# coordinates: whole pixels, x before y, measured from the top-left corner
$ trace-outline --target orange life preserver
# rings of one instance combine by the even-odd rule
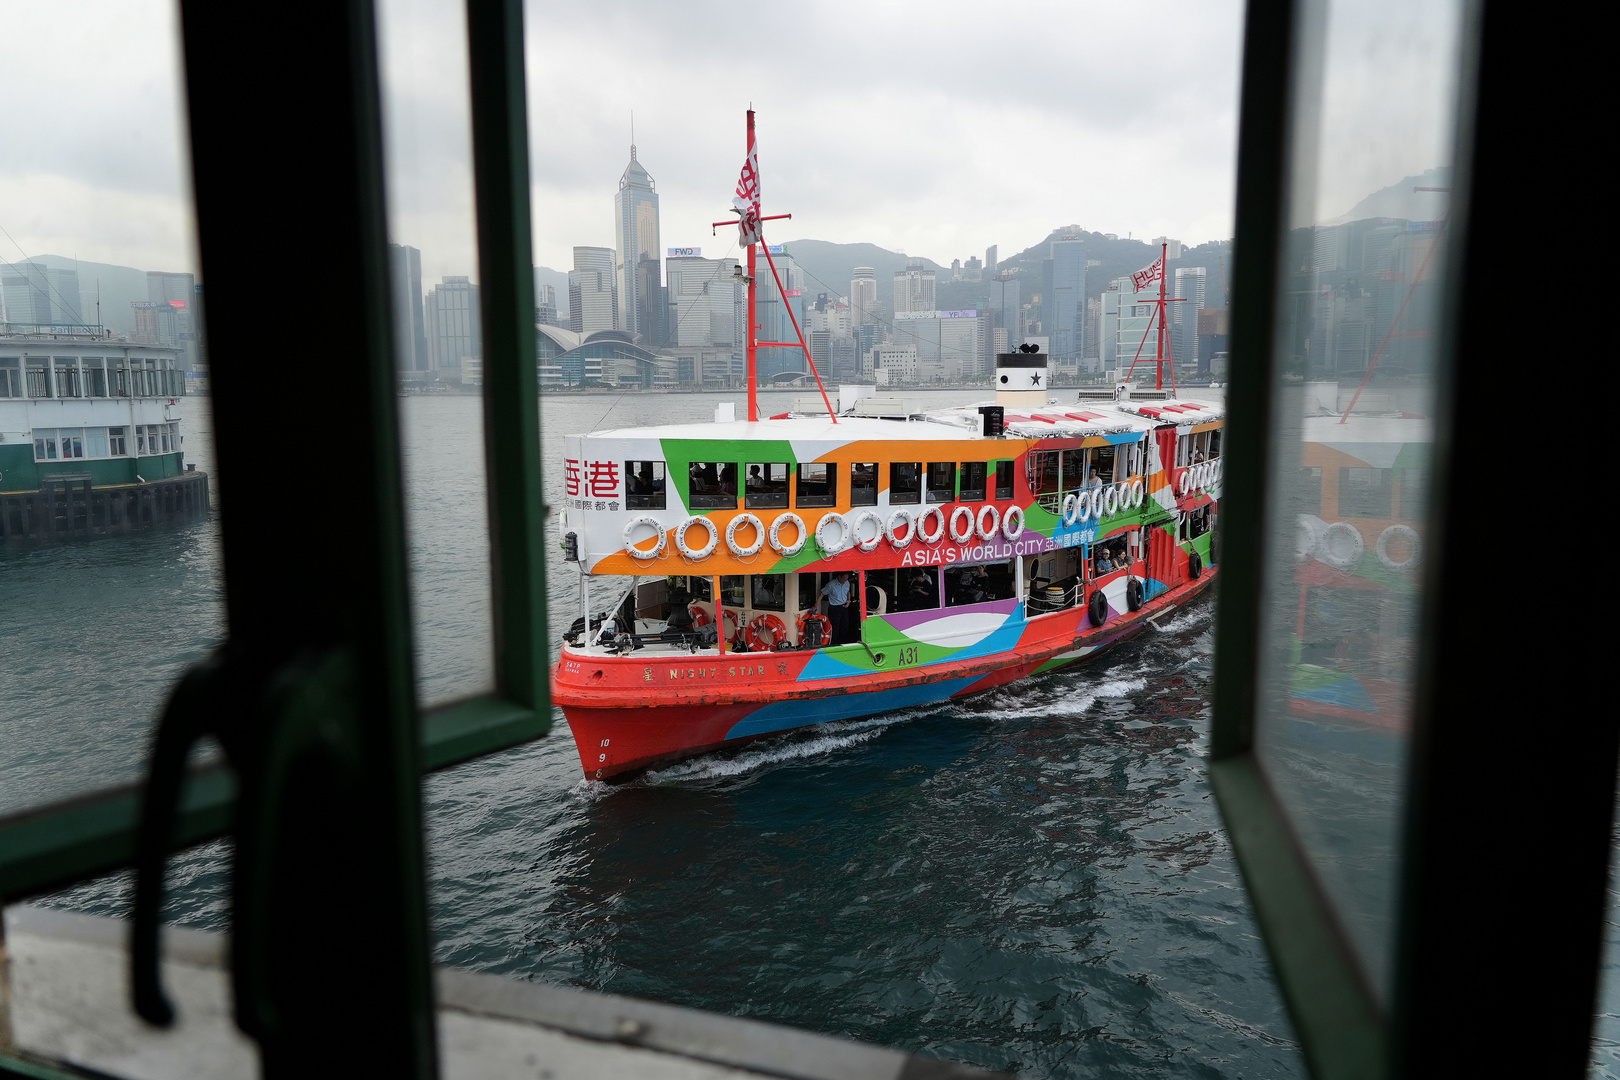
[[[780,618],[772,614],[766,613],[756,616],[748,625],[746,639],[749,651],[768,651],[787,639],[787,628]],[[767,630],[773,636],[768,643],[763,640],[763,634]]]
[[[740,623],[739,615],[734,611],[730,610],[725,610],[723,616],[723,621],[729,624],[729,630],[726,631],[726,640],[730,641],[736,637]]]
[[[821,639],[823,646],[831,645],[832,627],[829,619],[818,612],[808,612],[798,618],[797,627],[801,645],[805,639],[806,626],[815,622],[821,625]]]
[[[710,624],[711,620],[706,610],[694,603],[688,606],[688,610],[692,617],[692,625],[694,629],[701,628]]]

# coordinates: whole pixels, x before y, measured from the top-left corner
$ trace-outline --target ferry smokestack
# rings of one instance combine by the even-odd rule
[[[1048,368],[1049,354],[1039,351],[1038,345],[1026,344],[1020,346],[1018,351],[998,354],[993,384],[996,389],[996,403],[1007,408],[1032,408],[1046,405],[1048,401]]]

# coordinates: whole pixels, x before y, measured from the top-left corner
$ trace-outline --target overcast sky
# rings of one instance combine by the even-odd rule
[[[612,197],[628,157],[632,109],[640,157],[660,189],[663,245],[701,245],[707,254],[725,254],[736,231],[712,237],[707,223],[724,217],[743,154],[744,109],[757,108],[766,213],[793,212],[771,237],[874,243],[941,261],[1025,248],[1060,224],[1148,237],[1164,233],[1194,244],[1231,235],[1241,5],[1233,0],[1171,0],[1158,6],[1094,2],[923,4],[529,3],[528,34],[536,263],[566,270],[574,244],[612,246]],[[174,11],[160,0],[0,0],[0,54],[10,91],[0,121],[0,236],[4,259],[49,253],[152,269],[194,269]],[[393,239],[422,248],[425,277],[476,272],[473,258],[463,11],[455,0],[379,0]],[[289,228],[298,248],[286,255],[305,259],[320,243]]]

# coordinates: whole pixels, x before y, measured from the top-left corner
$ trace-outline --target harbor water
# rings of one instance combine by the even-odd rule
[[[1016,684],[973,699],[830,726],[679,764],[617,788],[586,782],[562,717],[548,738],[429,777],[424,783],[433,925],[438,962],[779,1022],[1032,1076],[1299,1077],[1305,1073],[1204,774],[1208,737],[1214,598],[1203,598],[1088,666]],[[63,546],[0,551],[0,814],[136,778],[166,686],[224,635],[217,522]],[[446,395],[403,399],[419,681],[425,701],[445,701],[489,685],[487,577],[478,398]],[[549,396],[542,405],[549,502],[555,503],[562,435],[569,432],[714,416],[714,395]],[[203,928],[223,928],[229,845],[217,843],[172,860],[170,917]],[[49,902],[105,915],[127,912],[129,879],[119,874],[74,888]],[[550,566],[553,635],[579,613],[577,575],[558,560]],[[186,459],[212,472],[207,402],[194,399],[185,411]],[[1614,1075],[1616,1022],[1611,1007],[1600,1020],[1599,1074]],[[928,394],[929,404],[960,404],[980,394]],[[228,476],[214,487],[221,514],[229,514]],[[768,411],[783,411],[793,395],[765,395]]]

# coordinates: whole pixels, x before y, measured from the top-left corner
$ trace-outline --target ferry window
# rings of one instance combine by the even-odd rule
[[[60,398],[76,398],[81,396],[80,390],[79,371],[75,361],[58,359],[55,366],[56,382],[56,396]]]
[[[736,509],[736,467],[734,463],[692,462],[689,472],[689,489],[688,506],[694,509],[711,508]]]
[[[1015,463],[1009,460],[995,462],[995,499],[1000,500],[1010,500],[1014,498],[1014,483]]]
[[[665,465],[664,461],[625,461],[624,473],[627,486],[626,509],[666,509],[666,484]]]
[[[27,392],[29,398],[47,398],[51,396],[50,391],[48,373],[42,361],[37,362],[30,362],[26,372]]]
[[[879,491],[878,476],[878,467],[876,463],[852,463],[851,470],[850,501],[852,506],[871,506],[877,504]]]
[[[1296,490],[1296,510],[1301,513],[1320,514],[1322,506],[1322,467],[1302,467]]]
[[[1194,511],[1189,515],[1188,534],[1188,539],[1196,539],[1209,531],[1209,513],[1210,507],[1206,505]]]
[[[896,462],[890,464],[890,505],[921,503],[921,464],[917,462]]]
[[[985,497],[987,466],[984,462],[966,462],[961,467],[960,497],[962,501],[983,501]]]
[[[108,429],[108,448],[111,456],[127,456],[127,426],[115,426]]]
[[[1124,477],[1116,477],[1115,469],[1118,456],[1115,447],[1110,446],[1098,448],[1092,451],[1087,483],[1094,483],[1108,484]],[[1092,478],[1091,472],[1095,472],[1095,479]]]
[[[744,508],[787,508],[789,504],[788,463],[747,463]]]
[[[35,456],[37,460],[53,460],[57,458],[57,448],[56,433],[54,429],[44,429],[34,431]]]
[[[929,462],[927,468],[927,503],[944,503],[954,501],[955,495],[955,462]]]
[[[693,575],[689,577],[674,577],[670,579],[673,587],[682,587],[693,600],[708,601],[712,599],[712,581],[710,577]],[[678,584],[684,582],[684,587]]]
[[[1013,598],[1015,578],[1011,563],[944,568],[945,606],[962,606]]]
[[[786,575],[780,574],[751,575],[751,607],[756,610],[783,612],[786,607]]]
[[[869,572],[866,579],[884,589],[888,596],[888,611],[899,612],[935,609],[939,607],[938,569],[933,568],[903,568],[891,571]]]
[[[107,397],[105,363],[104,358],[86,358],[82,363],[84,386],[84,394],[88,397]]]
[[[1211,458],[1218,456],[1221,448],[1221,430],[1215,430],[1210,433],[1209,454]]]
[[[1082,449],[1071,449],[1060,452],[1060,488],[1065,491],[1075,490],[1084,486],[1086,475],[1085,457],[1087,452]]]
[[[1096,578],[1125,568],[1129,565],[1126,538],[1121,536],[1092,547],[1092,577]]]
[[[1369,468],[1341,467],[1339,473],[1338,516],[1386,519],[1392,517],[1392,484],[1393,470]]]
[[[817,608],[819,595],[816,574],[797,574],[798,584],[798,592],[797,611],[813,610]]]
[[[795,497],[797,507],[834,507],[837,501],[836,464],[809,462],[798,465]]]
[[[739,607],[745,607],[745,588],[746,578],[740,575],[735,576],[724,576],[720,578],[721,601],[722,606]]]
[[[1055,451],[1038,451],[1029,455],[1028,464],[1028,481],[1032,493],[1039,494],[1056,493],[1059,489],[1059,453]]]
[[[0,398],[14,398],[22,396],[21,381],[19,373],[18,359],[12,358],[0,358]]]

